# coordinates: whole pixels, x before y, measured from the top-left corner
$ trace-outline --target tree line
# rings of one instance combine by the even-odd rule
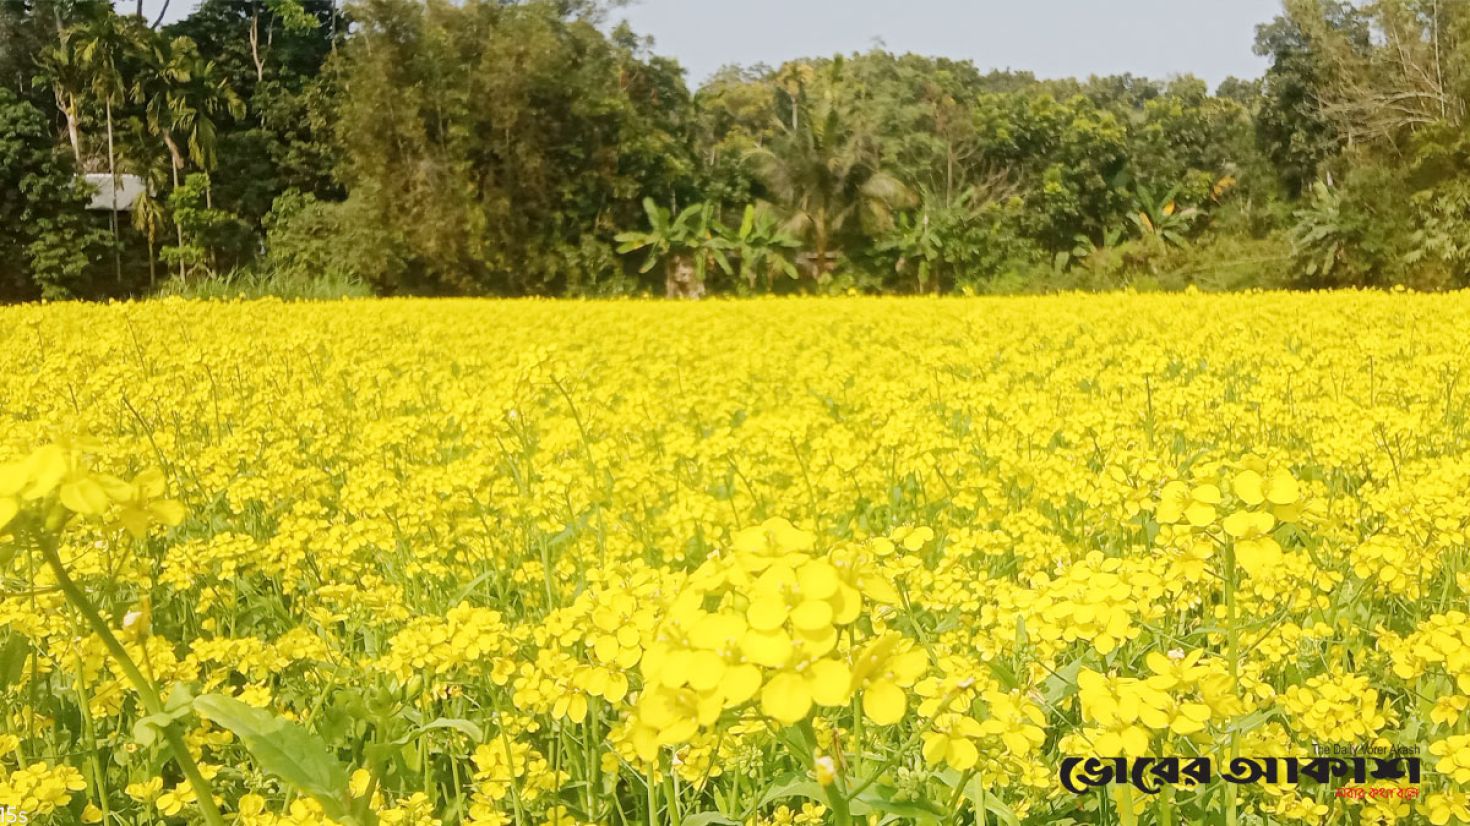
[[[1270,62],[1262,79],[1228,79],[1213,90],[1196,77],[1039,79],[1026,72],[983,72],[970,62],[881,51],[724,70],[692,90],[680,67],[592,0],[351,0],[209,0],[173,25],[100,0],[3,0],[0,4],[0,299],[89,298],[236,289],[394,294],[581,295],[861,291],[902,293],[1201,287],[1465,286],[1470,265],[1470,148],[1463,129],[1470,92],[1470,4],[1433,0],[1291,0],[1256,32],[1255,50]],[[146,185],[129,211],[92,210],[85,174],[140,177]]]

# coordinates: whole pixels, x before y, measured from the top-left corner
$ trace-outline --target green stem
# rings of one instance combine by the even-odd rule
[[[962,798],[967,784],[976,773],[974,768],[966,771],[961,775],[947,806],[949,814],[949,823],[958,824]],[[982,807],[977,813],[977,823],[983,824],[984,812]],[[981,787],[983,795],[983,783]]]
[[[522,826],[526,821],[526,817],[519,793],[519,778],[516,768],[512,742],[505,728],[505,716],[499,700],[499,693],[492,690],[491,695],[496,724],[500,734],[502,743],[505,753],[510,782],[509,787],[517,826]]]
[[[823,784],[819,783],[826,798],[835,823],[839,826],[850,826],[852,821],[849,802],[850,798],[844,787],[845,784],[840,777],[834,776],[831,783]],[[807,744],[807,752],[811,761],[810,769],[818,776],[819,770],[816,764],[818,757],[818,743],[811,720],[804,720],[798,726]],[[834,746],[839,745],[838,740],[834,737]]]
[[[1175,822],[1173,804],[1173,788],[1166,785],[1163,789],[1159,799],[1159,812],[1158,814],[1160,826],[1175,826]]]
[[[1129,785],[1125,784],[1119,787],[1120,798],[1119,803],[1119,813],[1120,821],[1123,826],[1137,826],[1137,815],[1134,808],[1133,788]]]
[[[95,791],[102,815],[102,822],[107,823],[111,816],[108,791],[105,784],[105,774],[99,754],[98,739],[96,725],[90,712],[91,695],[85,685],[85,664],[78,668],[75,687],[78,697],[78,704],[89,753],[89,764],[92,770]]]
[[[1236,558],[1234,541],[1226,546],[1226,573],[1224,585],[1224,596],[1227,608],[1227,656],[1232,686],[1236,699],[1240,698],[1239,663],[1239,645],[1237,625],[1236,586],[1237,577]],[[1237,820],[1236,784],[1226,783],[1225,818],[1227,826],[1236,826]],[[1232,759],[1239,756],[1238,732],[1232,727],[1230,738],[1230,755]]]
[[[905,742],[862,782],[848,792],[847,799],[852,800],[877,781],[918,743],[927,730],[927,725],[940,715],[947,711],[954,699],[968,686],[952,688],[943,698],[940,705],[925,722],[925,725],[918,726]]]
[[[97,634],[122,671],[139,695],[150,715],[163,714],[165,710],[156,688],[140,671],[126,650],[77,584],[70,578],[60,557],[54,541],[40,531],[34,534],[43,557],[52,570],[59,588]],[[176,725],[170,724],[162,729],[165,739],[177,763],[194,792],[206,824],[210,826],[225,826],[225,822],[215,801],[210,784],[203,776],[188,749],[183,736]]]
[[[657,816],[658,808],[658,786],[656,780],[656,774],[658,770],[658,762],[645,774],[646,793],[646,803],[648,811],[648,826],[657,826],[658,822]]]

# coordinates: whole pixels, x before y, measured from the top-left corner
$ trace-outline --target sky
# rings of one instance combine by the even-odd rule
[[[888,50],[973,60],[981,69],[1028,70],[1043,78],[1130,73],[1157,79],[1190,72],[1216,85],[1227,76],[1259,77],[1266,63],[1252,53],[1255,26],[1277,15],[1282,0],[634,0],[611,14],[614,22],[624,18],[641,34],[653,36],[657,53],[676,57],[688,72],[690,85],[698,85],[722,65],[766,63],[775,67],[787,59],[863,51],[880,44]],[[187,15],[197,0],[171,0],[165,19],[172,21]],[[163,0],[144,0],[145,11],[151,19],[162,7]],[[132,0],[120,0],[119,8],[133,9]]]
[[[880,42],[887,50],[969,59],[982,69],[1028,70],[1043,78],[1128,73],[1161,79],[1190,72],[1214,84],[1229,76],[1259,77],[1267,64],[1252,53],[1255,27],[1279,14],[1282,0],[635,0],[629,7],[614,11],[613,18],[626,18],[637,32],[655,37],[655,52],[677,57],[696,86],[723,65],[765,63],[775,66],[790,58],[865,51]]]

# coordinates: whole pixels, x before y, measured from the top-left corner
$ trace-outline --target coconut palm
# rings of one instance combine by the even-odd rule
[[[914,195],[900,180],[880,168],[876,146],[869,137],[853,129],[830,98],[823,98],[800,120],[782,126],[782,131],[770,145],[753,149],[747,156],[758,178],[772,198],[786,213],[786,230],[808,243],[811,275],[818,280],[824,280],[835,262],[834,245],[842,233],[863,222],[881,229],[891,224],[892,210],[912,203]]]

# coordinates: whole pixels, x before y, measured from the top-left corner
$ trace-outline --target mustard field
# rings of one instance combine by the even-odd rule
[[[663,824],[1470,823],[1470,432],[1470,294],[1352,293],[941,299],[763,300],[707,303],[375,300],[324,304],[159,302],[0,307],[0,816],[48,824]],[[1328,748],[1410,751],[1422,759],[1422,779],[1234,784],[1218,775],[1234,756],[1313,756]],[[1063,760],[1072,757],[1212,757],[1217,773],[1208,782],[1064,789]]]

